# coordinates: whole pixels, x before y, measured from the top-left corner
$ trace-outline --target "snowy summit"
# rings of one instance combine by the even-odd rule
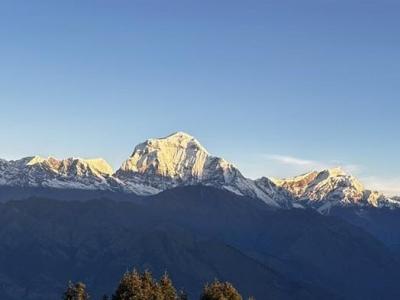
[[[395,199],[388,198],[378,192],[366,190],[359,181],[339,168],[312,172],[292,178],[282,179],[270,179],[265,177],[255,180],[248,179],[232,164],[222,158],[212,155],[192,136],[183,132],[177,132],[166,137],[150,139],[136,146],[132,154],[115,173],[107,162],[102,159],[89,159],[71,158],[60,160],[53,158],[29,157],[14,161],[0,160],[0,186],[38,187],[95,190],[105,190],[143,195],[151,195],[169,189],[181,186],[194,185],[201,185],[210,186],[226,190],[235,194],[260,199],[275,208],[306,207],[312,207],[323,213],[328,212],[333,206],[368,206],[379,207],[384,206],[397,207],[399,202]]]

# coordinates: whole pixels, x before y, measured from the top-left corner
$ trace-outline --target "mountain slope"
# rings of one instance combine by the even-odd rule
[[[68,280],[82,280],[86,282],[95,299],[114,290],[122,274],[129,268],[151,269],[158,277],[167,269],[177,286],[184,287],[192,298],[199,295],[202,284],[215,278],[232,281],[244,295],[252,295],[260,299],[265,295],[269,295],[275,299],[319,299],[330,294],[308,284],[297,283],[264,264],[248,256],[212,234],[202,235],[195,231],[182,228],[177,220],[167,213],[163,219],[159,218],[155,197],[149,205],[135,205],[131,203],[100,200],[81,202],[31,199],[0,204],[0,298],[5,300],[18,299],[57,299]],[[219,191],[203,189],[204,196],[210,192],[218,197]],[[178,196],[183,209],[187,208],[185,198]],[[229,215],[234,214],[235,208],[231,213],[225,212]],[[226,192],[222,196],[232,195]],[[265,205],[261,202],[255,206]]]
[[[396,209],[392,209],[385,207],[380,208],[368,207],[359,208],[359,207],[346,208],[340,207],[336,207],[330,211],[331,215],[341,218],[354,225],[365,230],[384,243],[390,248],[395,249],[400,247],[400,230],[397,229],[400,228],[400,210]]]
[[[316,208],[319,212],[328,213],[332,207],[338,206],[365,207],[363,206],[379,207],[383,206],[398,207],[398,202],[389,198],[378,192],[365,189],[359,180],[345,172],[340,168],[335,168],[316,172],[316,171],[304,174],[296,177],[284,179],[277,179],[273,180],[276,186],[280,188],[280,192],[285,191],[287,195],[291,196],[294,201],[309,207]]]
[[[391,299],[399,296],[400,292],[395,283],[399,267],[388,249],[366,232],[334,217],[323,216],[311,210],[298,209],[273,211],[268,209],[263,202],[239,197],[234,197],[217,190],[206,190],[201,187],[186,187],[188,188],[170,190],[154,197],[154,200],[145,202],[150,206],[155,219],[162,224],[174,216],[175,222],[180,226],[203,236],[211,235],[238,249],[244,253],[294,279],[307,281],[330,291],[345,299]]]
[[[235,195],[227,191],[203,186],[191,186],[172,189],[150,197],[140,205],[131,203],[100,200],[82,202],[72,201],[39,200],[13,201],[0,205],[0,295],[2,299],[54,299],[69,279],[85,281],[96,296],[114,289],[122,273],[133,266],[150,269],[159,277],[167,268],[178,287],[186,287],[191,295],[197,295],[202,281],[217,278],[234,282],[242,293],[261,299],[270,294],[275,299],[394,299],[400,296],[395,280],[400,276],[400,267],[387,248],[363,231],[335,218],[318,214],[310,210],[272,210],[263,201]],[[8,298],[11,293],[19,297]]]
[[[164,138],[156,139],[151,139],[135,147],[134,151],[130,158],[124,162],[122,166],[116,173],[116,177],[127,184],[128,188],[131,186],[133,192],[136,192],[136,185],[151,186],[160,192],[164,190],[180,186],[201,184],[220,188],[228,190],[239,195],[244,195],[261,199],[270,205],[276,207],[282,206],[278,203],[256,185],[252,180],[245,178],[235,166],[222,158],[211,156],[203,146],[194,137],[182,132],[178,132]]]

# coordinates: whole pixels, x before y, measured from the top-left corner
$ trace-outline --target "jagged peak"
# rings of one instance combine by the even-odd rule
[[[136,146],[132,155],[126,160],[118,171],[114,173],[111,166],[102,158],[84,159],[77,157],[72,157],[60,160],[53,157],[32,156],[10,161],[0,160],[0,168],[5,175],[2,182],[24,180],[23,174],[28,174],[27,179],[32,180],[38,175],[39,184],[43,184],[39,181],[48,174],[50,179],[63,178],[60,182],[64,185],[66,179],[74,181],[73,176],[77,177],[77,181],[89,178],[88,183],[94,178],[99,182],[112,182],[124,189],[139,192],[144,191],[151,194],[165,189],[183,185],[200,184],[216,186],[247,195],[258,197],[268,202],[278,198],[282,195],[282,199],[287,196],[303,201],[330,201],[335,202],[340,196],[344,203],[356,203],[367,202],[377,207],[385,198],[381,193],[366,191],[360,181],[341,167],[336,167],[318,171],[314,171],[290,178],[279,179],[263,177],[254,181],[244,177],[234,165],[222,158],[210,155],[206,149],[191,135],[185,132],[179,131],[164,137],[150,139]],[[116,188],[110,184],[109,189]],[[273,193],[279,193],[278,197]]]
[[[313,171],[299,175],[291,177],[284,178],[280,179],[281,178],[270,177],[269,179],[274,183],[279,186],[280,186],[287,183],[294,182],[310,182],[316,178],[321,172],[316,171]]]
[[[150,147],[153,150],[160,150],[158,151],[166,150],[166,148],[185,148],[192,147],[197,148],[198,151],[202,151],[208,155],[208,151],[202,146],[198,140],[191,135],[182,131],[178,131],[167,136],[159,138],[153,138],[149,139],[142,143],[136,146],[132,155],[130,156],[135,156],[135,153],[140,152]]]
[[[181,131],[176,131],[178,132],[175,132],[162,138],[163,139],[176,138],[180,138],[193,139],[195,138],[191,135],[185,132]]]
[[[324,172],[327,176],[327,178],[344,178],[349,181],[350,184],[354,186],[357,190],[364,190],[364,186],[362,184],[358,179],[348,172],[341,167],[334,167],[336,168],[327,169],[320,173],[320,174],[324,174]]]
[[[174,178],[184,178],[189,176],[202,177],[204,165],[210,155],[207,151],[194,137],[184,132],[179,131],[165,137],[149,139],[135,147],[134,151],[128,160],[124,162],[120,170],[124,171],[142,173],[154,173],[158,175]]]
[[[342,167],[338,166],[338,167],[331,168],[317,171],[317,170],[312,171],[291,177],[281,178],[283,179],[271,177],[270,179],[277,184],[279,184],[285,182],[290,182],[308,180],[313,180],[318,177],[323,177],[327,178],[332,177],[339,177],[344,176],[353,177],[352,175],[345,171]]]
[[[322,171],[322,173],[326,173],[333,177],[342,176],[350,176],[342,167],[338,166],[339,167],[336,167],[328,169]]]
[[[97,173],[109,175],[113,174],[113,170],[111,166],[104,159],[100,158],[89,159],[85,159],[77,157],[71,157],[63,159],[59,159],[52,157],[45,158],[40,156],[32,156],[34,157],[29,157],[22,159],[22,160],[26,166],[30,166],[45,165],[53,170],[58,172],[62,170],[68,169],[71,165],[76,164],[81,164],[83,167],[88,168]]]
[[[26,164],[27,166],[31,166],[34,165],[39,164],[45,161],[46,159],[40,156],[32,156],[34,157],[29,157],[25,158],[27,162]]]
[[[325,203],[336,203],[339,197],[342,204],[355,203],[361,203],[364,199],[368,198],[370,203],[377,203],[380,198],[380,195],[373,194],[366,196],[364,187],[360,181],[340,167],[336,167],[334,168],[327,169],[320,171],[314,171],[290,178],[274,180],[277,185],[288,191],[297,199],[311,201],[317,203],[321,201],[328,201]]]
[[[88,159],[84,161],[91,167],[91,168],[104,174],[111,175],[114,173],[113,169],[109,163],[105,160],[101,158],[97,158],[93,159]]]

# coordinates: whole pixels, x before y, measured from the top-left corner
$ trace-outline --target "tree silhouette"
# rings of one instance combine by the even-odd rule
[[[173,285],[171,280],[167,274],[162,277],[159,283],[154,279],[149,271],[145,271],[142,275],[135,270],[134,271],[125,273],[119,284],[119,285],[112,299],[115,300],[175,300],[179,299],[177,295],[176,290]]]
[[[242,300],[242,297],[232,284],[228,282],[221,282],[217,280],[215,280],[212,284],[208,284],[204,287],[203,292],[200,298],[200,300]]]
[[[135,270],[125,273],[121,279],[119,284],[111,299],[106,294],[100,299],[105,300],[184,300],[188,300],[187,294],[180,290],[178,293],[172,281],[166,272],[158,282],[153,278],[152,274],[148,271],[140,273]],[[242,297],[232,284],[228,282],[221,282],[216,280],[212,283],[204,286],[200,300],[243,300]],[[89,296],[86,290],[86,285],[80,282],[76,283],[69,282],[66,290],[63,296],[63,300],[88,300]],[[255,300],[254,298],[250,297],[249,300]]]
[[[178,298],[177,295],[176,290],[173,285],[172,282],[167,273],[165,273],[160,280],[159,286],[160,284],[160,290],[163,298],[161,299],[168,300],[175,300]]]
[[[86,291],[86,285],[80,282],[76,283],[75,284],[70,281],[66,290],[64,293],[64,295],[63,299],[66,300],[88,300],[89,298],[89,296],[87,292]]]
[[[135,270],[131,271],[133,272],[126,272],[123,276],[115,293],[112,299],[115,300],[121,300],[142,299],[142,294],[142,281],[140,277],[140,274]]]

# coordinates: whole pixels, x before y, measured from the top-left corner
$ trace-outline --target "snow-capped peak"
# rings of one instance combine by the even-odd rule
[[[47,160],[46,159],[42,157],[38,156],[33,156],[35,157],[29,157],[27,162],[26,165],[29,166],[38,164],[42,163]]]
[[[325,170],[325,172],[326,172],[331,176],[343,176],[350,175],[341,167],[339,166],[337,167]]]
[[[112,176],[113,171],[110,165],[102,159],[91,159],[87,160],[78,158],[71,158],[59,160],[52,157],[46,158],[38,156],[32,156],[13,161],[2,161],[0,169],[0,185],[40,187],[65,188],[88,189],[109,189],[109,182],[113,181]]]
[[[61,175],[72,175],[70,174],[81,176],[88,172],[92,172],[90,173],[97,176],[102,176],[104,175],[109,176],[113,174],[113,170],[111,166],[103,159],[99,158],[93,159],[84,159],[71,157],[66,159],[59,160],[55,158],[51,157],[45,158],[39,156],[35,156],[27,159],[26,167],[27,166],[35,167],[34,166],[40,167],[39,166],[46,168],[50,171],[52,171]]]
[[[138,192],[137,185],[140,185],[139,193],[143,186],[150,186],[160,191],[179,186],[200,184],[218,187],[225,189],[240,195],[244,195],[261,198],[265,201],[277,206],[275,202],[251,180],[244,177],[236,167],[222,158],[213,156],[193,137],[186,133],[178,132],[163,138],[150,139],[136,146],[132,154],[123,164],[115,175],[118,179],[127,183],[133,192]]]
[[[32,156],[13,161],[0,160],[0,186],[43,187],[77,189],[95,189],[127,192],[142,195],[150,195],[179,186],[196,185],[205,185],[227,190],[236,194],[260,199],[274,207],[312,207],[317,209],[321,212],[327,212],[335,205],[348,206],[357,205],[400,207],[400,200],[395,198],[388,198],[378,192],[365,190],[360,181],[339,167],[320,171],[315,171],[291,178],[279,179],[270,179],[265,177],[255,180],[248,179],[231,163],[220,157],[211,155],[193,136],[183,132],[177,132],[166,137],[150,139],[136,146],[133,152],[117,172],[113,173],[111,166],[102,158],[92,159],[70,158],[60,160],[52,157]]]
[[[126,172],[135,172],[141,174],[150,174],[178,180],[187,180],[193,177],[200,178],[203,176],[204,166],[209,156],[207,151],[196,139],[188,134],[182,132],[178,132],[163,138],[155,139],[150,139],[136,146],[134,151],[130,158],[124,162],[120,170]]]
[[[95,171],[102,174],[111,175],[114,173],[113,169],[108,163],[108,162],[101,158],[96,158],[94,159],[89,159],[85,160],[85,161],[90,168]]]
[[[366,205],[379,206],[382,201],[385,200],[383,195],[377,192],[366,190],[359,180],[345,171],[341,168],[333,168],[318,172],[316,171],[290,178],[274,180],[274,183],[278,186],[289,192],[295,200],[317,208],[322,212],[329,211],[330,208],[336,205]]]

